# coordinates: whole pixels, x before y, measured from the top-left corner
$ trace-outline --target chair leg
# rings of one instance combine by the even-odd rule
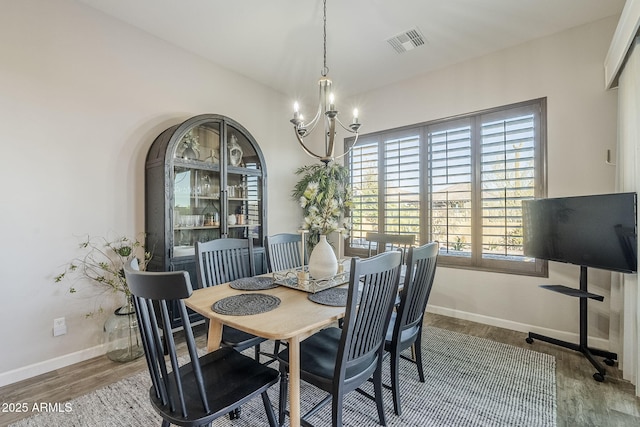
[[[288,372],[284,369],[280,369],[280,383],[278,412],[279,418],[279,426],[283,426],[285,421],[285,417],[286,407],[288,393]]]
[[[420,382],[424,383],[425,379],[422,361],[422,348],[421,344],[422,328],[421,328],[417,336],[416,340],[414,344],[415,352],[415,361],[417,366],[419,377]]]
[[[399,362],[400,356],[396,348],[391,352],[390,357],[391,384],[393,399],[394,411],[396,415],[400,416],[401,414],[400,394],[399,389]]]
[[[275,427],[278,425],[277,424],[274,412],[270,400],[268,396],[267,391],[265,391],[260,395],[262,395],[263,405],[264,403],[266,413],[269,423],[270,427]]]
[[[343,399],[343,394],[339,392],[338,396],[333,396],[332,401],[332,427],[342,427],[343,425],[342,421]]]
[[[161,426],[162,427],[170,427],[170,422],[166,420],[163,419]]]
[[[383,401],[382,384],[382,358],[379,359],[378,366],[373,376],[374,382],[375,400],[377,408],[379,419],[379,424],[386,427],[386,419],[384,411]]]
[[[259,362],[260,354],[260,344],[258,344],[254,347],[255,355],[255,360]]]

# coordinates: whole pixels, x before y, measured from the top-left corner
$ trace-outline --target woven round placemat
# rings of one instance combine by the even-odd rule
[[[249,277],[245,278],[242,278],[231,281],[229,285],[231,288],[239,290],[263,290],[275,288],[279,285],[274,282],[274,280],[272,277]]]
[[[344,288],[332,288],[308,295],[308,299],[316,303],[324,305],[333,306],[346,306],[347,301],[348,289]]]
[[[280,304],[281,300],[277,297],[271,295],[255,293],[243,294],[227,297],[215,302],[212,306],[212,310],[220,314],[229,315],[252,315],[267,312],[276,308]]]

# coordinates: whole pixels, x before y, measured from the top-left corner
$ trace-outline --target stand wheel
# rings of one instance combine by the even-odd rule
[[[598,382],[603,382],[604,380],[604,375],[598,372],[597,372],[593,374],[593,378]]]
[[[240,417],[241,412],[241,408],[239,407],[237,408],[236,408],[232,411],[228,413],[229,418],[230,420],[239,419]]]
[[[529,344],[532,344],[534,340],[530,337],[528,337],[524,340]]]
[[[605,360],[604,358],[604,363],[609,366],[614,366],[614,362],[615,363],[612,359],[606,358]]]

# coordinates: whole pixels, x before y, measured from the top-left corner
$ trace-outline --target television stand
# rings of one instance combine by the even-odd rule
[[[587,299],[593,299],[599,301],[603,301],[604,297],[587,291],[587,267],[581,265],[580,270],[580,288],[578,289],[560,285],[543,285],[540,287],[566,295],[580,298],[580,308],[579,315],[580,329],[579,344],[572,343],[560,340],[535,333],[529,332],[525,342],[532,344],[534,339],[546,342],[582,353],[596,369],[599,372],[593,373],[593,378],[599,382],[603,381],[606,374],[605,368],[596,360],[594,356],[603,357],[606,364],[612,366],[617,358],[617,354],[599,349],[589,348],[587,344]]]

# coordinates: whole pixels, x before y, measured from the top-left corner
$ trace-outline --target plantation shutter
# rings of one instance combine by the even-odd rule
[[[535,198],[536,158],[536,134],[539,128],[537,111],[530,108],[522,108],[518,110],[484,115],[480,119],[480,182],[482,246],[481,254],[483,259],[519,260],[533,262],[523,258],[522,200]]]
[[[418,134],[404,137],[388,139],[384,143],[384,174],[383,178],[384,194],[383,210],[384,226],[384,233],[391,234],[414,234],[417,242],[419,240],[420,230],[420,139]]]
[[[472,163],[471,126],[469,120],[428,127],[429,157],[430,219],[430,229],[431,239],[439,242],[440,254],[445,255],[471,257],[473,240],[472,229],[473,212],[472,207]]]
[[[350,244],[350,248],[367,248],[366,236],[367,232],[378,232],[378,201],[379,197],[378,182],[378,145],[377,140],[360,142],[352,149],[349,159],[352,194],[351,220],[352,226]]]
[[[415,234],[417,244],[438,241],[439,264],[492,271],[545,276],[547,265],[545,261],[523,256],[523,239],[522,200],[546,196],[546,102],[543,98],[469,114],[361,136],[348,158],[353,189],[352,230],[347,254],[366,257],[366,233]],[[345,148],[353,141],[345,140]]]

